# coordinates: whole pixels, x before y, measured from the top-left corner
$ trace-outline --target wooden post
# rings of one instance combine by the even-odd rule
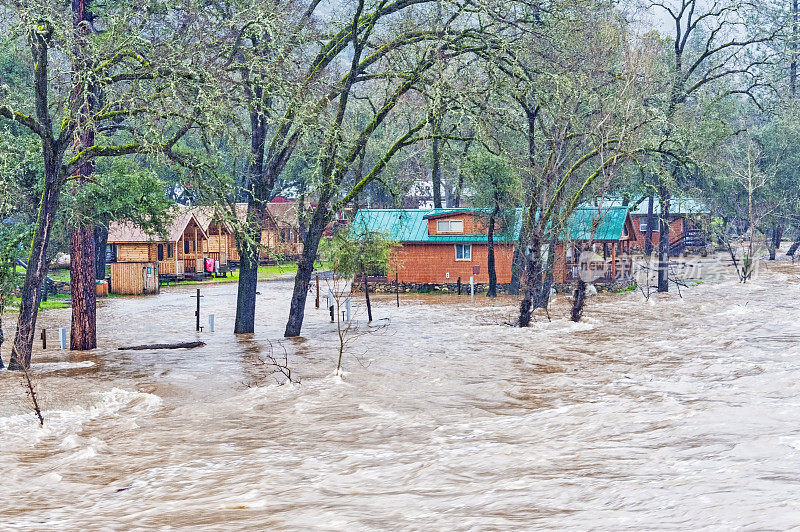
[[[200,291],[199,287],[196,291],[196,305],[196,331],[200,331],[201,330],[200,323],[200,298],[204,296],[200,296]]]
[[[362,273],[366,303],[368,315],[368,322],[372,322],[372,317],[371,304],[369,296],[368,281],[367,277],[366,270],[363,270]]]
[[[320,304],[319,289],[319,276],[317,273],[316,278],[316,293],[315,304],[315,308],[319,309]]]
[[[611,247],[612,261],[612,267],[611,272],[612,276],[612,280],[616,279],[616,254],[617,242],[613,242]]]
[[[399,288],[398,275],[397,271],[395,275],[396,295],[396,302],[398,309],[399,307]]]
[[[42,347],[43,350],[46,350],[47,346],[46,341],[46,329],[42,329],[41,333]]]

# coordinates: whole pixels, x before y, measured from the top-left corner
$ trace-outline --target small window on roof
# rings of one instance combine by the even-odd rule
[[[437,233],[463,233],[463,220],[437,220]]]

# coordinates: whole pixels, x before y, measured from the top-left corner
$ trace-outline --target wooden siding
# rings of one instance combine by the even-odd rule
[[[488,246],[484,243],[472,243],[471,260],[455,260],[455,243],[442,244],[423,244],[407,243],[398,249],[396,257],[398,265],[398,278],[400,282],[425,283],[455,283],[460,276],[462,283],[468,283],[471,275],[477,283],[488,283]],[[506,283],[510,281],[513,255],[513,246],[506,244],[495,244],[495,261],[498,283]],[[395,273],[394,268],[390,265],[389,278],[393,278]],[[478,274],[474,273],[474,267],[478,267]]]
[[[646,238],[646,231],[640,231],[641,222],[647,219],[647,215],[641,215],[637,214],[631,216],[633,224],[633,228],[635,237],[631,239],[634,247],[643,250],[645,246]],[[670,228],[669,235],[671,242],[682,236],[684,231],[684,217],[678,217],[670,220]],[[653,232],[652,239],[654,248],[657,249],[660,239],[660,234],[657,228],[659,227],[659,217],[657,212],[654,217],[656,228]]]
[[[158,267],[156,263],[150,262],[116,262],[111,264],[110,292],[116,294],[139,295],[147,293],[158,293],[159,288],[158,279]]]
[[[146,262],[150,260],[150,245],[147,243],[117,243],[117,262]]]
[[[428,233],[431,235],[441,234],[446,235],[459,234],[457,233],[447,232],[439,233],[437,229],[437,221],[442,220],[459,220],[463,221],[463,234],[479,234],[483,235],[487,234],[488,228],[488,216],[481,215],[477,215],[473,213],[462,212],[445,215],[442,215],[428,219]],[[502,232],[503,229],[498,219],[495,229],[495,234]]]

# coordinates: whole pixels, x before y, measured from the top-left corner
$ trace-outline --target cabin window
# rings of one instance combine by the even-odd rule
[[[192,241],[192,251],[194,252],[196,251],[196,247],[197,243],[196,241]]]
[[[167,258],[172,258],[173,256],[173,249],[172,244],[167,244]]]
[[[437,233],[463,233],[463,220],[437,220]]]
[[[159,261],[163,261],[164,259],[164,248],[163,244],[158,244],[157,247],[157,260]]]
[[[184,240],[184,254],[188,254],[189,252],[190,247],[189,246],[189,242],[188,240]]]
[[[646,232],[648,228],[648,222],[647,218],[641,218],[640,221],[640,232]]]
[[[463,260],[467,261],[471,260],[471,244],[455,244],[455,256],[456,260]]]

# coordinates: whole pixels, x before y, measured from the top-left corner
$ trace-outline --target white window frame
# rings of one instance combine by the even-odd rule
[[[648,226],[648,222],[647,218],[641,218],[639,221],[639,231],[643,233],[647,231]]]
[[[471,261],[471,250],[472,244],[455,244],[455,261]],[[460,246],[462,250],[462,256],[460,259],[458,256],[458,252]],[[467,252],[465,256],[465,251]]]
[[[437,220],[437,233],[463,233],[463,220]],[[459,228],[456,229],[452,228],[454,224]]]

